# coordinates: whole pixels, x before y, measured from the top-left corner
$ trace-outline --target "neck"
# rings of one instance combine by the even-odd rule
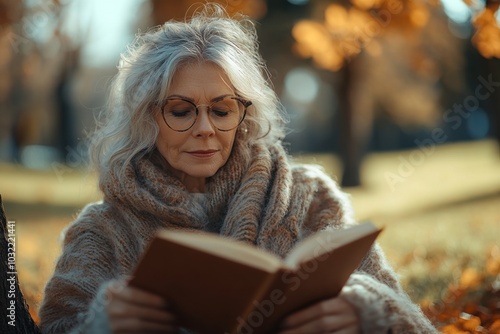
[[[190,193],[201,193],[205,192],[206,177],[195,177],[188,175],[188,174],[177,171],[178,172],[174,172],[174,174],[184,185]]]
[[[184,175],[185,177],[180,179],[181,181],[186,187],[190,193],[203,193],[205,192],[205,188],[206,178],[195,178],[188,176]]]
[[[180,171],[176,170],[170,166],[166,160],[161,156],[158,151],[157,156],[162,167],[168,169],[175,177],[181,181],[190,193],[205,193],[205,186],[207,178],[205,177],[194,177]]]

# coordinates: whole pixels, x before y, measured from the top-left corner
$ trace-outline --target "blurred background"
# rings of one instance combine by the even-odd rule
[[[500,272],[500,60],[500,1],[494,0],[220,0],[230,13],[243,13],[255,19],[262,54],[268,65],[271,80],[289,114],[289,134],[285,140],[289,151],[297,161],[320,164],[350,193],[358,220],[370,219],[385,229],[380,242],[410,295],[441,326],[499,328]],[[21,282],[35,317],[43,291],[60,250],[60,233],[86,203],[100,199],[95,177],[87,168],[87,139],[95,127],[95,121],[105,102],[108,83],[115,73],[120,55],[138,32],[145,31],[170,19],[181,19],[192,14],[200,0],[30,0],[18,1],[0,0],[0,191],[9,220],[17,221],[17,255]]]

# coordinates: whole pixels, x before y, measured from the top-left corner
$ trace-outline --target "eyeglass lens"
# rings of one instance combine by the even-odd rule
[[[235,128],[240,124],[245,113],[245,106],[239,99],[232,97],[228,97],[212,103],[207,107],[208,114],[213,126],[220,130],[225,131],[231,130]],[[199,111],[196,105],[189,101],[183,99],[173,98],[167,100],[165,105],[163,108],[163,117],[168,126],[174,130],[179,131],[185,131],[192,127],[196,121]]]

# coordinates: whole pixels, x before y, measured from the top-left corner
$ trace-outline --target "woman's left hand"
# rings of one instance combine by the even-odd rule
[[[319,302],[308,307],[293,313],[285,318],[281,324],[279,334],[317,333],[355,334],[360,333],[360,329],[358,316],[353,306],[345,300],[339,297],[336,297]]]

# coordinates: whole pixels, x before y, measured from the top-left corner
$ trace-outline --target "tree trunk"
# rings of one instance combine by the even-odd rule
[[[500,104],[500,88],[496,88],[492,93],[489,105],[487,107],[490,113],[491,117],[491,121],[492,135],[494,139],[496,139],[498,144],[500,145],[500,112],[499,108]],[[492,76],[493,82],[494,80],[497,84],[500,79],[500,59],[495,58],[491,59],[488,59],[488,74]],[[486,80],[489,76],[485,76]]]
[[[342,79],[338,89],[340,128],[340,135],[339,152],[343,165],[342,187],[362,186],[361,169],[363,160],[369,148],[369,142],[373,131],[374,115],[374,102],[367,82],[364,78],[367,72],[367,66],[372,66],[367,62],[365,54],[361,54],[352,59],[348,59],[341,71]]]
[[[9,333],[37,334],[41,332],[33,320],[29,312],[29,308],[24,298],[19,286],[18,277],[16,269],[15,254],[16,233],[15,232],[15,222],[11,222],[7,221],[0,195],[0,221],[2,237],[0,239],[0,255],[1,259],[0,284],[1,288],[0,303],[1,314],[5,314],[0,321],[0,333],[11,334]]]
[[[354,131],[353,126],[354,119],[352,101],[350,97],[351,92],[352,78],[351,64],[346,64],[344,68],[341,70],[343,77],[342,83],[339,90],[340,122],[340,134],[339,153],[343,165],[342,180],[341,182],[342,186],[356,186],[360,185],[360,162],[359,158],[358,145]]]

